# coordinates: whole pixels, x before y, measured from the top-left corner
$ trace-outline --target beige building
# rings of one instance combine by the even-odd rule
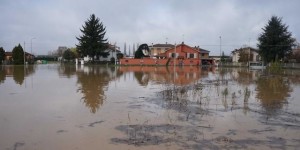
[[[166,44],[168,43],[164,44],[156,44],[149,46],[150,51],[150,55],[153,57],[155,57],[159,55],[160,54],[164,53],[169,49],[174,48],[174,45],[170,44]]]
[[[251,47],[243,47],[245,48],[235,49],[235,50],[231,52],[232,56],[232,62],[239,62],[240,58],[240,54],[243,53],[248,56],[248,61],[257,62],[257,61],[261,61],[261,58],[258,52],[258,50]]]

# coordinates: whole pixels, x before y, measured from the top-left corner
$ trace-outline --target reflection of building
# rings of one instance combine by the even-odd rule
[[[186,85],[197,82],[199,79],[208,75],[208,71],[204,71],[199,67],[188,66],[184,67],[175,67],[175,71],[173,67],[161,67],[141,66],[131,66],[125,67],[127,66],[123,66],[119,68],[120,73],[121,72],[125,72],[123,73],[130,72],[134,72],[135,76],[139,83],[143,85],[147,85],[148,83],[146,82],[152,81],[162,83],[173,83],[176,85]],[[214,72],[214,68],[210,68],[212,72],[213,70]]]
[[[251,71],[247,69],[241,68],[233,70],[232,69],[231,75],[233,80],[234,80],[241,84],[245,85],[249,85],[254,83],[258,79],[260,75],[259,70],[253,71],[253,70]]]
[[[16,65],[12,66],[8,65],[10,66],[2,66],[0,72],[1,70],[0,78],[0,82],[5,82],[7,76],[8,77],[12,77],[14,80],[16,84],[22,85],[24,80],[25,80],[25,77],[28,76],[32,75],[35,71],[35,66],[33,65],[20,66]]]
[[[232,62],[240,62],[240,58],[244,56],[241,55],[246,55],[243,57],[247,57],[245,58],[246,60],[244,61],[250,61],[254,62],[261,61],[261,58],[259,54],[258,55],[258,50],[251,47],[244,47],[246,48],[235,49],[235,50],[231,52],[232,56]]]

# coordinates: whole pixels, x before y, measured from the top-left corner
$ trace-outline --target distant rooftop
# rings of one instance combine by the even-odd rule
[[[174,45],[173,44],[169,44],[165,43],[167,44],[155,44],[148,47],[153,47],[151,46],[156,47],[174,47]]]

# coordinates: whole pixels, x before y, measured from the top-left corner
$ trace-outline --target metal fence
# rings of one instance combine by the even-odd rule
[[[296,69],[300,69],[300,63],[283,63],[282,66],[283,68]]]

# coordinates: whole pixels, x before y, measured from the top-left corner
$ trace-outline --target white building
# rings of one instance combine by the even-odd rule
[[[109,48],[104,51],[107,52],[109,55],[105,57],[101,56],[99,58],[100,61],[110,61],[114,58],[115,60],[117,58],[117,54],[121,54],[120,50],[112,48]]]
[[[248,60],[254,62],[262,61],[261,60],[261,58],[258,52],[258,50],[251,47],[243,47],[245,48],[235,49],[235,50],[231,52],[232,56],[232,62],[239,62],[240,56],[240,55],[243,51],[247,56],[248,54]]]

